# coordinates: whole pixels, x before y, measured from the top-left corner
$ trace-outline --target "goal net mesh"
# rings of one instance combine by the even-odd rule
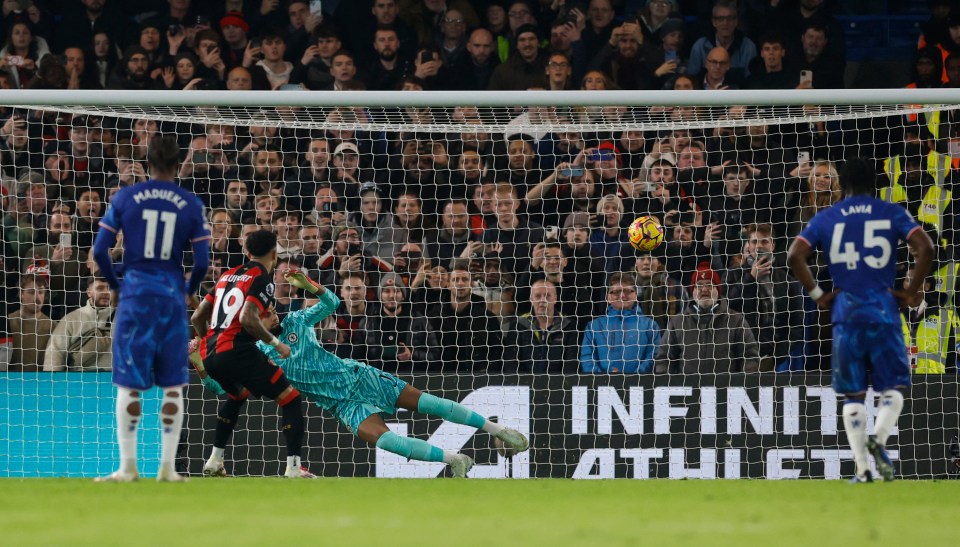
[[[960,106],[932,105],[457,107],[333,107],[12,106],[0,108],[4,284],[0,328],[0,476],[97,476],[116,468],[110,346],[113,312],[90,255],[99,222],[116,190],[146,179],[145,151],[155,134],[177,134],[183,154],[178,183],[204,200],[213,234],[211,268],[199,297],[228,269],[243,262],[244,237],[259,228],[277,232],[281,260],[274,280],[280,317],[315,303],[286,282],[281,273],[300,268],[339,296],[343,305],[315,329],[325,350],[397,374],[422,390],[457,401],[531,436],[532,450],[512,459],[496,454],[488,434],[405,411],[385,417],[391,430],[476,456],[475,477],[674,478],[841,478],[854,470],[832,388],[830,312],[819,311],[785,267],[786,247],[813,215],[840,199],[837,172],[848,157],[876,159],[881,197],[904,205],[939,244],[923,307],[903,310],[904,337],[915,381],[890,446],[904,478],[942,478],[952,473],[958,426],[954,238],[954,183],[960,159]],[[328,476],[431,477],[444,473],[443,465],[406,460],[363,444],[329,414],[309,405],[304,462],[316,473]],[[234,475],[277,475],[284,451],[275,402],[253,400],[245,407],[227,453],[227,469]],[[197,474],[213,440],[218,398],[192,375],[178,466]],[[141,430],[141,472],[155,472],[159,454],[158,395],[147,393]],[[663,225],[664,243],[650,253],[633,249],[627,227],[639,216],[653,216]],[[832,287],[822,255],[810,261],[822,288]],[[908,274],[909,256],[902,245],[893,251],[901,281]],[[877,397],[867,398],[871,432]],[[122,242],[112,253],[122,263]]]

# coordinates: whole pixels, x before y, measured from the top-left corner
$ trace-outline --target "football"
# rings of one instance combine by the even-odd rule
[[[664,229],[657,218],[650,216],[641,216],[634,220],[629,227],[628,232],[631,245],[636,249],[642,251],[652,251],[658,247],[664,240]]]
[[[498,438],[493,437],[493,445],[498,454],[504,457],[508,458],[513,457],[516,453],[516,451],[510,448],[508,448],[504,445],[503,441]]]

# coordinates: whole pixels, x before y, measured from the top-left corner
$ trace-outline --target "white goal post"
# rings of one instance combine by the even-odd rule
[[[3,187],[3,281],[0,310],[0,477],[99,476],[116,468],[110,354],[112,309],[97,304],[88,252],[112,193],[145,178],[143,158],[152,135],[178,134],[183,154],[180,182],[203,198],[215,236],[211,279],[242,260],[242,239],[257,227],[277,231],[283,253],[280,269],[302,268],[340,296],[345,305],[316,329],[326,350],[392,371],[423,390],[455,400],[531,436],[532,451],[511,459],[497,455],[485,433],[404,412],[386,419],[392,430],[477,456],[472,478],[838,478],[852,474],[853,465],[830,382],[830,316],[819,311],[785,269],[785,248],[812,215],[838,200],[837,171],[848,157],[875,159],[881,198],[903,203],[940,244],[925,308],[904,311],[903,324],[915,380],[890,447],[904,478],[947,478],[960,458],[960,384],[956,373],[960,323],[955,302],[958,215],[954,185],[960,175],[960,90],[842,90],[416,92],[0,90],[0,181]],[[364,445],[332,418],[310,405],[303,461],[323,476],[435,477],[444,466],[408,461]],[[277,475],[283,441],[272,401],[247,404],[226,456],[233,475]],[[217,399],[194,378],[188,389],[181,466],[197,474],[213,439]],[[645,214],[663,222],[667,241],[653,254],[635,252],[623,238],[630,221]],[[152,475],[158,462],[157,396],[148,396],[141,436],[141,471]],[[378,286],[394,273],[405,286],[398,318],[385,311]],[[689,289],[698,278],[717,284],[717,306],[706,311]],[[278,276],[277,294],[285,313],[311,304]],[[452,270],[468,272],[467,309],[453,305]],[[413,348],[411,359],[398,359],[399,340]],[[898,248],[899,276],[905,275],[909,256]],[[816,268],[821,287],[830,283],[823,268]],[[866,401],[872,426],[875,396]]]

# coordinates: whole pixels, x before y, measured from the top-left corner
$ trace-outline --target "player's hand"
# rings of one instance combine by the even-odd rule
[[[893,290],[892,293],[897,299],[900,305],[906,307],[918,307],[923,300],[923,294],[919,292],[912,292],[905,290]]]
[[[306,291],[314,295],[319,289],[319,285],[308,277],[307,277],[301,270],[290,270],[283,274],[285,278],[291,285]]]
[[[218,395],[222,395],[226,393],[220,384],[215,380],[209,376],[205,376],[201,378],[201,382],[204,387],[214,392]]]
[[[289,346],[281,342],[276,347],[276,349],[281,358],[285,359],[289,358],[291,354],[291,350]]]
[[[750,272],[752,277],[756,280],[769,276],[772,271],[772,263],[773,261],[772,256],[760,256],[754,261]]]
[[[831,308],[832,302],[837,294],[836,290],[824,293],[816,302],[819,308],[827,310]]]

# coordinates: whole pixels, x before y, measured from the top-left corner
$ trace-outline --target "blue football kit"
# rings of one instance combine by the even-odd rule
[[[832,365],[834,390],[839,393],[852,394],[866,391],[868,383],[878,392],[910,384],[910,372],[897,301],[892,293],[896,275],[897,240],[907,240],[914,231],[921,228],[903,207],[869,196],[859,195],[849,197],[816,215],[798,236],[815,249],[819,248],[824,252],[829,271],[838,293],[832,303],[833,339]]]
[[[101,221],[94,247],[94,254],[102,275],[114,290],[119,289],[120,300],[115,321],[113,343],[113,382],[119,386],[143,390],[153,386],[172,387],[188,383],[187,343],[189,334],[185,296],[196,293],[208,267],[210,233],[201,199],[171,182],[151,180],[121,189],[112,199],[108,210]],[[122,230],[123,236],[123,282],[119,281],[109,253]],[[184,253],[193,247],[193,266],[188,283],[184,275]]]

